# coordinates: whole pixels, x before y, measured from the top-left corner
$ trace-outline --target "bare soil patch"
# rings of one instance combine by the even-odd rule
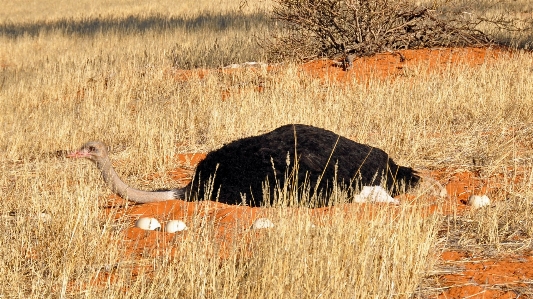
[[[478,66],[497,58],[504,53],[509,53],[506,50],[497,48],[438,48],[435,49],[405,50],[378,54],[373,56],[358,58],[353,61],[353,66],[347,71],[343,71],[338,62],[326,59],[320,60],[316,60],[306,63],[301,67],[308,73],[318,77],[330,80],[342,81],[347,80],[354,80],[362,81],[374,78],[382,79],[409,76],[409,73],[414,71],[417,66],[427,71],[444,70],[451,65],[462,64],[470,66]]]
[[[343,81],[354,80],[363,81],[376,78],[383,79],[389,79],[401,76],[408,76],[409,72],[420,66],[427,71],[444,70],[452,65],[463,64],[470,66],[477,66],[490,62],[504,54],[509,54],[510,50],[502,48],[438,48],[434,49],[405,50],[383,53],[354,59],[352,68],[344,71],[342,65],[339,61],[328,59],[318,59],[310,61],[301,65],[302,75],[310,75],[332,81]],[[224,68],[216,70],[203,69],[189,70],[167,70],[167,74],[178,81],[185,81],[197,78],[203,79],[209,73],[217,72],[229,74],[246,70],[260,70],[259,66],[253,68],[244,66],[240,68]],[[275,72],[282,68],[282,64],[265,66],[268,72]]]

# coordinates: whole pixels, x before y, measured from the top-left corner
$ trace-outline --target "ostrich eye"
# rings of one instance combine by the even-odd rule
[[[88,150],[91,152],[95,152],[96,150],[97,149],[93,146],[89,146]]]

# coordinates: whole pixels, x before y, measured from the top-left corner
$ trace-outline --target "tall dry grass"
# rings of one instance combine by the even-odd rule
[[[147,189],[177,186],[165,172],[176,167],[175,154],[183,152],[206,152],[236,138],[264,132],[287,123],[304,123],[323,127],[388,151],[399,163],[422,169],[475,169],[484,175],[510,169],[531,169],[531,128],[533,87],[529,82],[532,73],[533,55],[520,52],[474,69],[452,65],[441,73],[427,73],[424,65],[406,70],[405,77],[392,81],[371,80],[363,85],[356,82],[341,85],[312,78],[291,65],[274,72],[214,73],[184,82],[174,78],[171,51],[181,44],[182,54],[194,60],[196,44],[207,48],[215,42],[228,53],[249,50],[249,60],[260,60],[262,55],[250,35],[268,25],[249,17],[250,28],[218,24],[238,24],[229,19],[241,3],[194,2],[198,8],[191,11],[173,3],[161,2],[151,8],[126,2],[73,4],[64,2],[44,3],[44,7],[8,3],[0,9],[0,141],[0,196],[2,200],[0,228],[0,296],[35,298],[60,297],[230,298],[317,297],[327,298],[410,297],[436,255],[437,219],[420,217],[427,198],[422,195],[412,204],[383,208],[375,219],[347,219],[335,214],[322,225],[309,229],[309,215],[297,216],[280,209],[272,215],[277,227],[257,234],[253,243],[240,242],[249,232],[237,235],[226,260],[213,259],[214,231],[210,223],[190,223],[197,240],[177,238],[174,242],[179,255],[154,256],[148,252],[142,258],[128,256],[121,232],[129,219],[113,220],[99,209],[109,192],[90,163],[66,160],[62,153],[94,138],[109,143],[117,171],[132,185]],[[531,205],[519,206],[523,212],[510,215],[512,201],[502,208],[472,215],[480,237],[474,243],[500,247],[503,238],[520,228],[531,239]],[[128,16],[148,17],[158,15],[193,20],[207,15],[222,16],[208,19],[196,27],[189,20],[167,28],[163,17],[138,34],[139,22],[128,28]],[[530,172],[524,171],[524,184],[505,183],[503,188],[523,203],[530,199]],[[245,1],[244,16],[260,13],[262,8]],[[84,25],[85,20],[120,20],[116,25]],[[33,24],[43,24],[34,35],[23,31]],[[82,29],[72,32],[61,24],[79,25]],[[44,211],[53,217],[50,222],[38,217]],[[254,91],[258,81],[265,86],[264,92]],[[157,179],[148,179],[153,172],[162,175]],[[15,28],[16,37],[5,28]],[[15,218],[5,216],[16,210]]]
[[[471,19],[483,20],[476,28],[492,36],[497,43],[530,50],[533,48],[533,3],[530,1],[497,0],[418,0],[415,3],[429,6],[440,10],[446,13],[451,13],[461,16],[466,19]]]

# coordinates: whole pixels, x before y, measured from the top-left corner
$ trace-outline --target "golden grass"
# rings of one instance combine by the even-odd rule
[[[382,209],[383,216],[372,219],[346,219],[333,214],[330,224],[308,229],[309,216],[294,216],[282,209],[272,216],[278,226],[259,234],[252,244],[235,240],[228,259],[221,261],[213,257],[214,231],[209,224],[191,224],[196,241],[175,239],[178,255],[132,257],[126,254],[120,233],[128,221],[124,219],[116,221],[101,214],[100,203],[109,192],[91,164],[64,159],[61,151],[76,148],[87,140],[96,139],[109,143],[116,168],[126,181],[141,188],[177,187],[165,172],[176,167],[175,154],[182,152],[206,152],[236,138],[264,132],[287,123],[304,123],[323,127],[388,151],[397,162],[420,169],[475,169],[487,176],[510,168],[531,170],[531,139],[533,54],[520,52],[474,69],[452,65],[441,73],[425,73],[425,66],[406,70],[406,76],[393,81],[372,80],[367,84],[336,85],[302,75],[294,65],[272,72],[215,73],[185,82],[174,80],[170,53],[177,43],[185,47],[182,54],[194,58],[196,45],[210,46],[216,41],[230,53],[235,43],[253,52],[258,61],[262,56],[250,35],[267,25],[250,21],[250,28],[221,27],[213,17],[195,30],[187,29],[182,23],[169,29],[149,28],[139,34],[128,28],[128,20],[101,31],[64,33],[60,27],[36,35],[0,36],[0,173],[1,215],[17,210],[17,219],[3,217],[0,223],[0,296],[38,298],[48,297],[195,298],[284,298],[410,297],[436,255],[436,219],[420,217],[425,197],[421,196],[414,204]],[[191,21],[207,12],[230,15],[241,3],[185,2],[152,2],[147,6],[126,2],[53,2],[36,6],[10,1],[0,9],[2,25],[13,23],[16,29],[37,22],[75,22],[104,15],[100,20],[125,20],[131,15],[180,17]],[[480,236],[474,244],[486,243],[497,248],[514,231],[523,230],[523,238],[531,238],[531,175],[526,170],[523,184],[504,183],[504,189],[516,199],[491,210],[469,216]],[[245,2],[244,13],[252,15],[268,4]],[[43,210],[54,217],[48,222],[36,218]],[[264,93],[254,91],[257,81],[265,85]],[[161,173],[161,179],[147,180],[150,173]],[[222,102],[222,93],[229,89],[231,94]],[[503,202],[508,194],[496,195]],[[396,209],[396,218],[389,216]]]
[[[452,12],[461,16],[467,19],[472,18],[479,18],[491,20],[501,20],[498,24],[487,22],[483,22],[476,28],[493,36],[496,42],[512,46],[531,50],[533,47],[533,2],[525,0],[458,0],[416,0],[417,4],[432,6],[446,12]],[[503,30],[505,28],[511,30]]]
[[[107,2],[103,1],[90,1],[84,0],[75,2],[63,0],[56,1],[22,2],[14,0],[5,0],[0,13],[0,19],[4,23],[24,23],[45,20],[53,20],[73,18],[75,19],[91,17],[125,16],[151,14],[162,14],[168,16],[194,16],[208,11],[220,13],[228,12],[239,10],[244,12],[261,9],[267,9],[270,5],[270,1],[231,1],[226,0],[212,1],[194,1],[188,0],[177,2],[165,0],[158,0],[146,2],[124,0],[120,1]]]

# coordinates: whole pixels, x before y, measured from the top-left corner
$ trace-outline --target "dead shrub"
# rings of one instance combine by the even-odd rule
[[[276,4],[273,10],[274,18],[280,21],[284,30],[272,39],[269,47],[272,55],[278,58],[295,58],[303,61],[319,57],[333,57],[340,54],[360,56],[366,56],[381,52],[410,49],[434,47],[467,46],[484,46],[492,43],[491,37],[476,28],[482,21],[469,14],[460,13],[454,14],[444,14],[435,9],[416,5],[407,0],[349,0],[345,1],[331,0],[275,0]]]

